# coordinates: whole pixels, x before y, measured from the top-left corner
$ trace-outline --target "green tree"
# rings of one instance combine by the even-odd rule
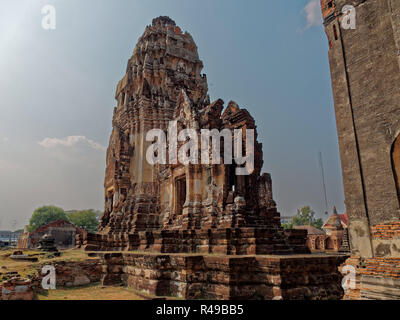
[[[282,226],[287,229],[293,228],[294,226],[309,225],[314,227],[318,229],[322,229],[323,224],[323,220],[320,218],[317,219],[315,216],[315,212],[312,210],[310,206],[305,206],[300,209],[297,210],[297,214],[293,217],[290,223],[284,224]]]
[[[68,212],[67,217],[70,222],[76,226],[81,227],[88,231],[89,232],[93,233],[97,231],[98,224],[99,222],[99,212],[92,209],[88,209],[90,210],[84,210]]]
[[[28,225],[28,231],[33,231],[37,229],[37,228],[41,226],[57,220],[67,220],[67,217],[63,209],[55,206],[42,206],[34,211]]]
[[[292,229],[293,228],[293,224],[291,222],[289,223],[282,223],[282,227],[285,229]]]

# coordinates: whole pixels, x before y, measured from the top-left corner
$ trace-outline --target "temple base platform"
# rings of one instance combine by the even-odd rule
[[[187,299],[195,299],[248,300],[253,299],[272,300],[337,300],[342,299],[344,292],[341,285],[342,276],[338,268],[348,257],[344,255],[303,254],[287,255],[256,255],[240,256],[207,254],[203,255],[193,254],[171,254],[128,252],[98,252],[97,255],[102,259],[103,273],[102,279],[103,285],[123,285],[153,297],[173,297]]]

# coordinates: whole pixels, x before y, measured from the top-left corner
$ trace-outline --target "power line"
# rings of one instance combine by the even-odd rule
[[[328,205],[327,194],[325,180],[324,167],[323,165],[322,152],[319,152],[319,162],[321,170],[322,180],[324,194],[325,200],[325,205],[326,209],[325,214],[328,214]]]

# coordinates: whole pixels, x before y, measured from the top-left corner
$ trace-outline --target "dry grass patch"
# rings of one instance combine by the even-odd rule
[[[15,271],[19,273],[23,278],[32,275],[37,275],[37,267],[42,264],[50,264],[57,261],[82,261],[96,258],[90,258],[87,256],[87,252],[80,250],[73,249],[61,251],[61,255],[58,257],[56,257],[50,253],[34,250],[23,250],[23,254],[34,256],[38,258],[37,262],[14,260],[9,257],[18,249],[0,250],[0,273],[4,274],[8,272]],[[1,281],[1,275],[0,277],[0,283]]]
[[[63,288],[54,290],[50,290],[45,294],[38,294],[37,297],[38,300],[144,300],[144,298],[138,295],[131,289],[124,287],[105,287],[100,284],[93,284],[93,285],[71,288]]]

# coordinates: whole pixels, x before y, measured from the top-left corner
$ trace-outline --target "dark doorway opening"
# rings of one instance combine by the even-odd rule
[[[185,175],[176,179],[175,184],[175,189],[176,195],[175,193],[176,205],[176,214],[181,215],[183,211],[183,207],[186,200],[186,179]]]

